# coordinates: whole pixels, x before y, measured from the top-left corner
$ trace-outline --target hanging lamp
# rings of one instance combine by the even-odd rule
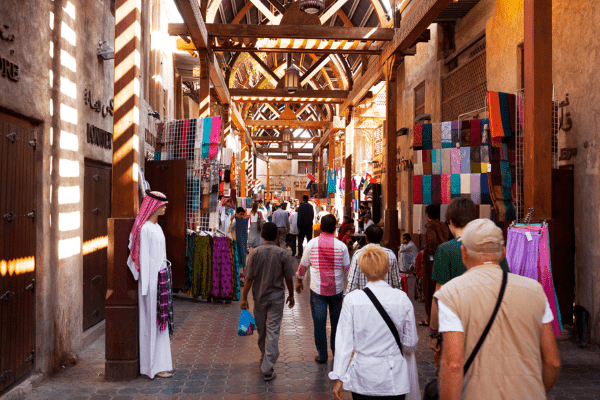
[[[300,4],[299,6],[300,10],[305,12],[309,14],[314,14],[319,13],[323,10],[325,9],[325,0],[300,0]]]
[[[292,56],[289,52],[287,55],[287,68],[285,73],[284,82],[284,87],[288,93],[293,93],[297,92],[300,88],[300,71],[293,65],[292,60]]]

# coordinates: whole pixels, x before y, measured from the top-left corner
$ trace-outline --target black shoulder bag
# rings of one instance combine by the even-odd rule
[[[364,288],[363,290],[367,295],[373,303],[375,307],[382,317],[388,326],[392,333],[394,337],[402,355],[403,355],[403,351],[398,331],[396,327],[391,319],[381,304],[373,293],[369,288]]]
[[[501,305],[507,284],[508,275],[507,271],[503,271],[503,278],[497,302],[490,319],[467,361],[466,362],[463,369],[463,375],[466,375],[476,355],[480,349],[490,330]],[[424,391],[423,400],[435,400],[439,399],[439,391],[438,382],[437,378],[427,384]]]

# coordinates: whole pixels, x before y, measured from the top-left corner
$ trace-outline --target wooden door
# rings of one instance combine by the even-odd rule
[[[185,237],[186,229],[186,187],[187,173],[186,160],[172,160],[168,161],[145,161],[145,176],[152,191],[158,191],[164,193],[168,199],[166,214],[158,219],[166,238],[167,258],[172,263],[173,283],[174,288],[185,289],[185,267],[186,245]]]
[[[0,113],[0,313],[0,392],[33,369],[34,365],[35,333],[35,299],[36,211],[36,128],[28,122]]]
[[[107,224],[111,211],[111,167],[86,160],[84,177],[83,248],[83,330],[88,329],[105,318],[105,302],[107,283],[107,255],[108,233]]]

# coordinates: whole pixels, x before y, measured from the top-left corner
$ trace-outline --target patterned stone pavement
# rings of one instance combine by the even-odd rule
[[[256,344],[257,336],[237,337],[239,303],[223,304],[208,303],[181,296],[175,300],[176,329],[172,343],[174,378],[150,380],[142,377],[130,382],[105,382],[103,377],[104,367],[104,336],[79,353],[80,361],[78,365],[67,369],[46,380],[29,395],[27,399],[64,399],[117,400],[140,399],[218,399],[235,400],[267,399],[320,400],[331,399],[332,382],[326,377],[332,366],[331,354],[328,365],[319,365],[314,362],[315,350],[308,290],[296,298],[296,308],[285,309],[280,342],[280,358],[275,367],[277,378],[271,382],[263,382],[259,367],[260,353]],[[561,377],[548,398],[557,400],[572,399],[577,400],[600,399],[600,354],[595,350],[583,350],[569,340],[560,340],[563,367]],[[435,370],[430,351],[427,347],[427,330],[419,327],[419,344],[417,356],[421,388],[435,376]],[[415,303],[417,321],[425,318],[423,303]],[[350,393],[345,393],[345,399],[351,399]]]

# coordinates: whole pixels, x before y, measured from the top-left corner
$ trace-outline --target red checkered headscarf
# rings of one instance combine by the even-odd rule
[[[147,191],[141,205],[140,210],[136,217],[133,228],[132,227],[130,238],[130,256],[134,264],[137,271],[139,272],[140,235],[142,227],[145,223],[159,208],[168,203],[166,196],[163,193],[155,191]]]

